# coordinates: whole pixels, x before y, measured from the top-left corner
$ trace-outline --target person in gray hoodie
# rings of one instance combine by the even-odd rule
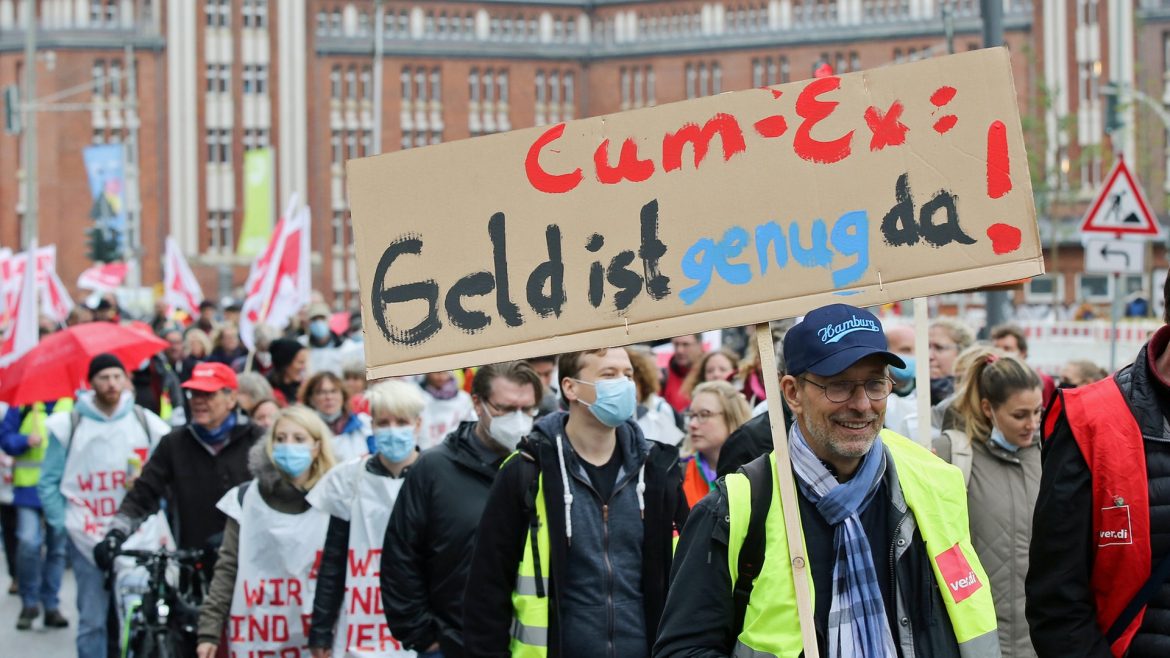
[[[666,596],[674,537],[686,522],[687,509],[676,447],[647,441],[633,418],[636,402],[631,363],[625,350],[612,348],[562,354],[558,365],[562,394],[570,411],[545,415],[504,465],[493,484],[478,531],[464,601],[464,640],[468,656],[503,657],[521,649],[546,650],[549,657],[599,656],[633,658],[649,656]]]

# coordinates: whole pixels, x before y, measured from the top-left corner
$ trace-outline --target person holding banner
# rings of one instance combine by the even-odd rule
[[[369,390],[374,454],[343,463],[331,470],[306,497],[310,505],[330,515],[318,576],[308,641],[315,658],[334,656],[403,657],[414,654],[405,650],[401,641],[392,635],[379,604],[382,596],[379,573],[385,531],[407,472],[419,457],[417,441],[425,400],[419,387],[400,381],[386,381]]]
[[[803,649],[801,629],[805,621],[798,616],[789,541],[806,543],[809,579],[815,605],[813,622],[822,656],[841,658],[866,656],[993,657],[1000,656],[994,607],[988,579],[971,544],[962,474],[914,442],[883,428],[885,401],[893,389],[887,368],[905,363],[889,350],[878,318],[860,308],[837,304],[813,310],[783,338],[787,373],[781,381],[782,394],[796,417],[788,436],[791,464],[777,464],[771,455],[761,457],[720,481],[692,512],[681,539],[654,656],[797,656]],[[803,537],[788,537],[775,481],[777,467],[793,469],[797,485],[799,514]]]
[[[635,658],[649,656],[666,596],[675,535],[684,523],[688,512],[675,447],[646,440],[634,419],[636,398],[632,364],[624,348],[602,349],[561,354],[558,365],[562,394],[570,410],[544,416],[501,469],[491,489],[476,540],[464,601],[464,643],[469,656],[537,656]]]
[[[386,528],[381,565],[382,595],[387,622],[394,635],[408,647],[423,652],[439,650],[445,658],[464,657],[463,612],[464,591],[470,566],[469,549],[473,544],[490,489],[503,461],[533,428],[533,416],[538,413],[543,383],[537,372],[527,362],[513,361],[480,366],[473,379],[471,395],[479,419],[462,423],[437,446],[422,453],[402,487]]]
[[[254,479],[228,491],[216,505],[228,518],[213,578],[199,615],[197,658],[215,658],[222,633],[232,656],[303,655],[308,643],[305,621],[312,612],[318,563],[329,523],[329,514],[310,505],[306,496],[334,465],[329,430],[314,411],[300,405],[282,409],[272,429],[249,451],[249,469]]]
[[[1170,655],[1170,489],[1170,322],[1169,303],[1161,326],[1140,350],[1134,362],[1106,379],[1073,389],[1059,389],[1043,420],[1044,460],[1033,524],[1026,588],[1026,610],[1033,644],[1040,658],[1064,656],[1150,658]],[[1170,300],[1170,282],[1167,278],[1163,292],[1164,301]]]
[[[170,426],[153,412],[136,404],[132,386],[122,362],[112,354],[98,354],[88,365],[88,380],[92,390],[80,393],[73,410],[54,413],[46,423],[49,445],[38,490],[44,506],[46,522],[69,536],[69,553],[76,581],[79,625],[76,643],[79,658],[102,658],[107,655],[107,619],[109,600],[105,574],[94,558],[94,548],[104,537],[111,521],[142,467]]]

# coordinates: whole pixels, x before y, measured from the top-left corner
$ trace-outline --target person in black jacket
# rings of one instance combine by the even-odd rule
[[[735,472],[742,466],[762,455],[771,453],[773,448],[773,440],[770,422],[770,412],[765,412],[750,419],[732,433],[722,447],[716,471],[719,478]],[[781,403],[786,427],[790,427],[793,421],[788,405],[782,399]]]
[[[646,441],[633,418],[637,398],[627,351],[613,348],[563,354],[559,361],[560,388],[570,410],[546,415],[520,446],[519,453],[506,462],[493,484],[478,532],[464,600],[464,637],[467,656],[501,657],[510,655],[513,641],[552,657],[598,656],[636,658],[649,656],[666,597],[674,536],[686,522],[687,510],[676,448]],[[541,557],[540,546],[548,546],[548,554]],[[519,573],[533,568],[536,575]]]
[[[191,423],[164,436],[123,500],[106,536],[94,549],[95,560],[100,567],[108,568],[121,545],[139,525],[158,510],[163,499],[168,500],[174,534],[181,548],[217,548],[227,517],[215,507],[226,491],[252,478],[248,468],[248,450],[264,433],[238,410],[236,401],[237,379],[231,368],[219,363],[199,363],[183,386],[188,392],[192,414]]]
[[[1134,362],[1110,378],[1076,389],[1063,389],[1043,421],[1045,433],[1043,470],[1033,523],[1029,570],[1025,581],[1026,611],[1033,645],[1040,658],[1071,656],[1103,658],[1118,654],[1138,658],[1170,656],[1170,581],[1164,581],[1153,592],[1141,618],[1131,617],[1129,624],[1117,624],[1120,610],[1125,608],[1158,565],[1170,554],[1170,313],[1166,313],[1164,325],[1143,346]],[[1101,464],[1091,471],[1084,451],[1099,444],[1103,450],[1126,455],[1116,464]],[[1085,394],[1089,388],[1099,401],[1100,392],[1119,393],[1114,405],[1084,402],[1081,421],[1072,399]],[[1101,578],[1100,570],[1120,551],[1131,574],[1123,581],[1121,577]],[[1141,505],[1140,495],[1118,495],[1128,483],[1148,495],[1148,505]],[[1115,643],[1107,639],[1106,628],[1124,626]],[[1126,530],[1124,540],[1107,538],[1107,530]],[[1135,552],[1147,553],[1151,562],[1139,566]],[[1170,283],[1167,279],[1163,295],[1170,301]],[[1125,524],[1108,526],[1103,522],[1123,520]],[[1118,440],[1125,436],[1133,441],[1127,445]],[[1137,524],[1147,520],[1148,532]],[[1145,470],[1139,467],[1144,452]]]
[[[472,399],[480,420],[464,422],[439,445],[423,454],[411,471],[400,492],[385,533],[381,564],[383,606],[391,632],[408,648],[421,652],[441,650],[445,658],[463,657],[462,618],[463,597],[475,533],[484,510],[490,487],[503,460],[532,428],[532,417],[538,411],[543,387],[540,378],[528,363],[516,361],[479,367],[472,382]]]

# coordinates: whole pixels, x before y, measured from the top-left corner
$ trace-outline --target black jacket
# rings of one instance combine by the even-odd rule
[[[1053,421],[1053,431],[1046,437],[1042,478],[1033,523],[1029,570],[1026,580],[1026,610],[1033,644],[1040,658],[1074,656],[1108,658],[1112,654],[1097,620],[1094,596],[1090,584],[1094,558],[1092,480],[1090,472],[1063,413]],[[1114,376],[1143,435],[1149,493],[1152,567],[1170,553],[1170,418],[1170,389],[1157,378],[1151,367],[1151,352],[1156,360],[1170,341],[1170,327],[1162,327],[1139,353],[1135,362]],[[1170,656],[1170,583],[1164,583],[1151,599],[1141,625],[1126,655],[1135,658]]]
[[[463,656],[462,623],[463,596],[476,531],[501,459],[489,463],[483,462],[480,451],[471,443],[480,441],[474,434],[476,422],[463,422],[439,445],[423,453],[413,466],[400,491],[386,531],[382,553],[381,574],[383,604],[390,631],[408,648],[423,652],[437,641],[448,658]]]
[[[716,474],[721,477],[735,472],[742,466],[764,454],[770,454],[773,449],[773,440],[770,422],[770,412],[766,412],[750,419],[730,434],[720,451]],[[787,404],[782,401],[782,405],[786,427],[790,427],[793,420]]]
[[[195,435],[189,425],[178,429],[163,437],[132,488],[128,491],[110,527],[130,533],[143,521],[158,510],[162,499],[166,498],[175,536],[180,548],[204,548],[210,539],[217,547],[227,518],[215,505],[229,489],[251,479],[248,451],[263,434],[262,429],[240,415],[227,443],[214,457]]]
[[[732,587],[728,566],[730,519],[724,482],[721,478],[714,489],[694,507],[678,546],[672,577],[680,585],[672,586],[654,652],[655,658],[667,657],[713,658],[731,656],[741,629],[734,627]],[[899,656],[903,655],[899,640],[899,627],[909,624],[915,655],[933,658],[959,658],[958,645],[921,536],[916,526],[909,539],[909,544],[895,564],[899,531],[905,534],[910,513],[898,488],[900,504],[891,493],[898,484],[896,469],[888,468],[882,483],[859,518],[867,534],[890,627]],[[825,636],[832,597],[832,573],[834,565],[834,530],[805,496],[798,492],[802,528],[810,562],[815,596],[815,627],[822,656],[828,648]],[[905,623],[899,616],[898,591],[901,595]],[[765,553],[765,562],[776,557]]]
[[[532,517],[527,500],[542,469],[550,550],[548,654],[551,658],[567,655],[605,655],[580,645],[569,645],[565,637],[561,609],[568,606],[565,584],[573,579],[569,571],[563,489],[555,439],[548,436],[550,427],[564,427],[566,413],[560,412],[544,417],[536,430],[520,444],[520,455],[506,463],[492,487],[477,537],[464,604],[464,637],[468,656],[508,657],[512,614],[511,596]],[[641,589],[646,646],[644,652],[649,655],[666,597],[675,534],[685,523],[688,512],[676,447],[646,441],[632,419],[618,430],[619,449],[637,451],[639,465],[645,464],[644,513],[641,520]],[[627,479],[637,477],[637,469],[630,474],[628,458],[611,502],[634,488]],[[566,469],[580,468],[566,438],[564,444]],[[579,546],[591,538],[578,535],[590,528],[579,528],[574,521],[574,538]],[[574,500],[574,510],[590,510],[594,500]],[[622,446],[623,441],[635,444]]]

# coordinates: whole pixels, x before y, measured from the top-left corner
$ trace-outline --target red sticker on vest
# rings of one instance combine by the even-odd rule
[[[1103,547],[1117,545],[1129,545],[1133,543],[1131,522],[1129,505],[1121,505],[1101,509],[1098,531],[1098,547]]]
[[[935,557],[935,561],[951,595],[956,604],[968,598],[981,588],[982,584],[974,572],[959,545],[955,544],[954,546]]]

